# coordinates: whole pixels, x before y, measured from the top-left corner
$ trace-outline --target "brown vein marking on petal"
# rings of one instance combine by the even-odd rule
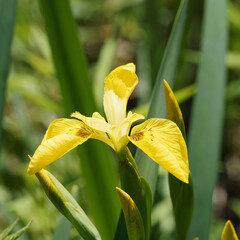
[[[138,141],[143,139],[142,138],[144,137],[144,132],[139,132],[137,133],[136,133],[130,136],[134,141]]]
[[[90,134],[91,136],[91,133],[88,129],[82,128],[78,130],[76,134],[78,136],[82,137],[83,138],[87,138]]]
[[[154,141],[154,134],[152,130],[152,128],[148,128],[150,129],[145,129],[140,132],[136,133],[132,135],[131,134],[131,138],[135,141],[139,141],[143,139],[144,138],[151,141]]]

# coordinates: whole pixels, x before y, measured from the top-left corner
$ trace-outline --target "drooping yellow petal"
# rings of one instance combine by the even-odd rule
[[[121,66],[115,69],[105,78],[104,99],[104,108],[109,124],[116,125],[120,124],[126,115],[126,109],[128,100],[131,94],[138,82],[137,74],[136,76],[135,71],[135,65],[132,63],[125,65]]]
[[[184,140],[181,132],[175,123],[169,120],[161,119],[150,119],[141,124],[134,127],[129,138],[131,142],[141,149],[143,151],[151,158],[165,169],[183,182],[188,183],[189,172],[188,157],[186,144]]]
[[[46,140],[62,134],[75,134],[79,129],[83,128],[84,125],[79,121],[74,119],[61,118],[53,121],[49,126],[46,132],[42,141],[42,142],[46,141]]]
[[[113,147],[111,141],[107,138],[105,133],[91,128],[84,123],[78,120],[72,119],[66,119],[58,119],[52,122],[49,127],[40,145],[37,149],[32,157],[30,157],[30,163],[28,169],[28,174],[33,174],[37,172],[44,167],[48,165],[62,156],[74,148],[88,140],[90,138],[94,138],[103,141]]]
[[[239,238],[238,238],[234,228],[230,220],[228,220],[223,230],[221,240],[239,240]]]
[[[28,171],[29,174],[34,174],[43,168],[59,158],[71,150],[89,139],[91,135],[90,133],[84,133],[84,136],[79,136],[71,134],[62,134],[46,140],[47,141],[43,141],[37,149],[32,157],[29,156],[30,160]]]
[[[82,121],[87,125],[92,128],[99,131],[106,132],[110,132],[110,128],[111,128],[110,124],[106,122],[104,118],[98,113],[93,113],[92,117],[87,117],[83,115],[78,112],[75,112],[71,114],[71,117],[73,117],[77,118]]]

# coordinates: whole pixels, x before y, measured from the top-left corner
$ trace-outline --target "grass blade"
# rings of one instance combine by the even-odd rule
[[[5,239],[4,237],[4,240],[14,240],[19,239],[21,235],[27,231],[31,223],[31,220],[27,225],[16,232],[11,234],[12,235],[8,235]]]
[[[173,28],[167,46],[161,65],[159,71],[154,89],[148,114],[148,118],[153,117],[166,117],[166,109],[164,99],[163,79],[166,79],[171,87],[174,82],[174,78],[178,61],[179,54],[181,43],[182,36],[183,34],[188,4],[188,0],[182,0],[179,7],[178,12],[176,16]],[[141,174],[148,182],[152,190],[153,195],[154,195],[158,169],[157,164],[139,150],[137,150],[135,158],[139,168]]]
[[[109,73],[112,69],[112,65],[114,60],[116,49],[116,41],[114,38],[111,38],[107,39],[102,48],[100,54],[96,67],[94,81],[94,91],[96,99],[97,104],[99,109],[102,109],[102,101],[104,93],[104,80],[105,78]]]
[[[224,104],[224,99],[225,77],[226,72],[225,65],[225,60],[227,41],[227,24],[226,11],[227,7],[226,0],[205,0],[204,21],[204,25],[202,37],[202,52],[197,79],[197,87],[198,91],[194,101],[189,136],[189,150],[190,168],[192,173],[194,192],[194,204],[193,217],[190,229],[189,240],[199,236],[199,239],[208,239],[209,232],[212,213],[212,196],[216,180],[218,168],[218,162],[221,150],[220,148],[222,131]]]
[[[169,179],[169,185],[171,198],[175,217],[177,236],[179,240],[185,240],[187,236],[188,231],[191,221],[193,209],[193,189],[191,173],[190,172],[189,179],[189,184],[184,183],[179,180],[169,173],[168,175]],[[186,140],[185,126],[180,108],[174,95],[171,89],[168,85],[166,81],[164,81],[164,85],[165,95],[167,110],[167,118],[172,121],[176,123],[181,131],[184,138]]]
[[[0,233],[0,240],[5,240],[3,239],[7,237],[5,236],[8,236],[17,224],[19,220],[20,219],[16,219],[14,222]]]
[[[62,92],[67,114],[75,111],[79,111],[83,114],[89,116],[97,110],[92,91],[91,84],[88,75],[84,53],[77,36],[77,29],[73,18],[68,0],[54,0],[50,1],[46,0],[39,0],[40,5],[45,22],[45,24],[52,52],[54,62],[60,85]],[[79,148],[81,161],[82,172],[86,182],[86,189],[88,200],[89,208],[92,215],[103,239],[112,239],[117,222],[120,206],[115,189],[117,183],[115,169],[108,149],[100,143],[89,141]]]
[[[5,94],[7,77],[9,68],[10,54],[10,50],[12,39],[15,19],[16,5],[16,0],[10,0],[6,1],[4,0],[0,0],[0,54],[0,145],[1,147],[2,131],[2,123],[5,101]]]

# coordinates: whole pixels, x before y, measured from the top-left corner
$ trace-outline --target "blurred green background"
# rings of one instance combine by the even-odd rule
[[[7,88],[3,121],[3,130],[0,167],[0,231],[9,224],[18,216],[24,226],[29,220],[33,220],[29,230],[21,239],[52,239],[61,217],[50,201],[46,197],[36,177],[27,175],[26,171],[28,163],[27,153],[31,155],[39,144],[50,122],[57,118],[65,116],[64,106],[60,88],[56,77],[50,49],[41,13],[37,1],[21,0],[17,5],[14,33],[11,49],[11,65],[7,82]],[[83,45],[86,56],[95,98],[98,108],[102,110],[102,80],[114,67],[131,62],[136,63],[137,71],[140,81],[138,87],[131,97],[128,105],[129,109],[138,107],[140,112],[146,114],[146,105],[149,101],[153,86],[179,4],[177,0],[163,1],[153,0],[149,1],[139,0],[128,1],[124,0],[106,1],[96,0],[71,0],[71,7],[76,23],[80,27],[78,33]],[[230,219],[240,235],[240,43],[239,39],[240,23],[240,5],[238,1],[230,0],[227,7],[228,25],[228,50],[226,58],[227,72],[227,83],[225,91],[226,104],[224,118],[223,141],[221,145],[221,156],[219,160],[218,181],[214,191],[213,200],[213,221],[211,227],[210,240],[218,239],[226,219]],[[203,13],[203,1],[190,1],[187,19],[176,77],[175,89],[182,109],[187,131],[189,127],[192,100],[195,90],[196,73],[200,57],[200,47]],[[174,223],[165,172],[160,169],[157,191],[157,196],[160,201],[153,209],[152,220],[154,226],[153,230],[152,239],[172,239],[174,232]],[[78,185],[78,200],[81,206],[88,212],[88,202],[86,198],[85,182],[79,162],[78,155],[73,151],[47,167],[62,183],[69,191],[74,185]],[[79,239],[76,231],[72,228],[71,239]]]

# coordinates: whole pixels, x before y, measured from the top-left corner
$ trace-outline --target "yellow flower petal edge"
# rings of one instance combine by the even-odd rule
[[[239,240],[239,238],[238,238],[235,230],[230,220],[229,219],[226,223],[224,228],[222,234],[221,240]]]
[[[189,173],[188,156],[186,144],[180,130],[175,123],[169,120],[165,119],[160,119],[155,118],[147,120],[143,123],[134,127],[133,128],[129,137],[130,141],[144,152],[153,160],[163,167],[166,170],[185,183],[189,183]]]
[[[125,65],[121,66],[115,69],[105,78],[104,99],[104,109],[108,122],[112,125],[116,124],[117,125],[122,122],[126,115],[126,110],[127,104],[129,97],[134,89],[138,83],[138,78],[135,72],[135,65],[132,63]]]

